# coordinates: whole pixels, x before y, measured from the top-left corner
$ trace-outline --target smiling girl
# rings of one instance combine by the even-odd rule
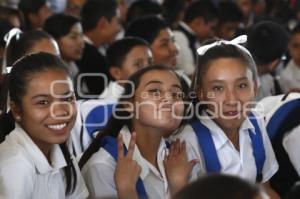
[[[179,136],[184,140],[186,140],[189,153],[194,154],[197,159],[202,159],[205,163],[203,170],[207,173],[219,172],[239,176],[254,183],[258,182],[262,183],[272,198],[279,197],[272,190],[269,185],[269,179],[275,174],[278,169],[278,164],[268,137],[263,119],[251,110],[251,106],[254,102],[255,96],[257,92],[257,76],[256,67],[251,55],[245,48],[237,43],[240,39],[244,41],[245,37],[241,37],[231,42],[225,41],[216,41],[215,43],[204,46],[198,49],[198,70],[193,83],[196,96],[195,102],[196,119],[187,126]]]
[[[166,155],[167,145],[164,138],[169,135],[177,129],[181,123],[181,119],[184,113],[184,108],[182,96],[182,88],[179,80],[175,73],[171,68],[159,65],[155,65],[140,69],[128,79],[133,83],[125,85],[125,90],[123,95],[105,129],[97,135],[97,137],[83,155],[79,166],[83,166],[82,171],[92,198],[110,197],[127,198],[167,198],[186,184],[188,176],[195,163],[194,161],[188,162],[186,157],[185,144],[181,143],[177,139],[176,143],[171,145],[169,155]],[[128,149],[128,153],[122,154],[124,148]],[[118,136],[118,150],[116,139]],[[114,141],[111,143],[107,137]]]
[[[71,81],[65,65],[57,56],[46,53],[39,53],[26,56],[15,63],[9,77],[9,90],[11,110],[16,123],[15,129],[6,136],[5,140],[0,146],[0,198],[21,198],[30,199],[47,198],[51,199],[70,198],[86,198],[88,193],[79,171],[78,165],[71,155],[69,151],[66,143],[75,120],[76,112],[75,100]]]

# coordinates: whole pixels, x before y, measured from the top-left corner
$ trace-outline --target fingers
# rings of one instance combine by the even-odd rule
[[[188,171],[191,172],[193,168],[199,161],[200,160],[194,159],[190,161],[189,160],[188,167]]]
[[[123,141],[122,136],[123,135],[119,134],[117,139],[118,149],[118,160],[122,159],[124,157],[123,146]]]
[[[133,132],[131,136],[130,143],[129,142],[128,152],[126,156],[128,158],[132,158],[135,146],[136,136],[136,132]]]

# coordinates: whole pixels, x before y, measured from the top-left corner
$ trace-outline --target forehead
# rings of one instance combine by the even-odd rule
[[[160,30],[156,38],[155,39],[155,40],[159,40],[168,39],[173,36],[173,32],[168,28],[164,28]]]
[[[32,75],[27,83],[26,94],[32,96],[43,93],[44,94],[52,94],[52,92],[63,92],[61,93],[68,91],[72,88],[72,84],[70,79],[63,70],[53,69],[49,69],[51,70],[48,70],[37,72],[33,74]]]
[[[226,79],[230,78],[231,79],[238,78],[242,76],[248,75],[249,71],[251,74],[251,71],[241,59],[233,58],[219,58],[208,63],[206,72],[204,74],[203,79],[213,79],[222,78]]]
[[[177,77],[174,72],[167,70],[153,70],[147,72],[141,77],[140,86],[144,86],[148,83],[152,81],[159,81],[163,83],[163,84],[170,85],[177,84],[175,85],[180,85],[180,83]]]
[[[130,49],[130,51],[126,54],[126,58],[132,58],[134,56],[147,55],[148,57],[150,49],[150,48],[144,45],[137,45]]]

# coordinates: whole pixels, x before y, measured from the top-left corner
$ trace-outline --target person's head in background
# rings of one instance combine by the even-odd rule
[[[45,32],[41,30],[33,30],[23,33],[18,33],[15,35],[13,37],[10,41],[6,50],[7,50],[6,59],[7,66],[11,66],[14,62],[22,57],[27,54],[39,52],[47,52],[56,55],[60,55],[58,46],[56,42],[50,35]]]
[[[175,67],[177,62],[177,56],[179,48],[175,41],[174,35],[167,23],[163,18],[156,16],[146,16],[137,19],[131,22],[128,26],[125,32],[125,36],[130,36],[139,37],[147,41],[150,45],[153,55],[153,59],[154,63],[165,64]]]
[[[83,6],[81,10],[81,15],[82,25],[84,33],[93,43],[96,47],[100,47],[101,45],[110,44],[115,41],[116,37],[119,32],[121,28],[119,20],[118,11],[118,3],[114,0],[88,0]]]
[[[294,61],[296,65],[300,67],[300,23],[298,23],[292,31],[290,35],[288,47],[288,50],[292,60]]]
[[[234,176],[214,174],[210,175],[200,178],[196,181],[190,184],[177,193],[173,199],[199,199],[197,198],[206,199],[261,199],[263,198],[258,187],[252,184],[251,184],[244,180]]]
[[[243,14],[235,2],[227,1],[223,1],[225,2],[220,2],[218,7],[219,9],[219,24],[216,29],[216,36],[221,39],[230,40],[237,36],[237,32],[239,25],[243,20]]]
[[[48,33],[55,39],[58,44],[60,52],[62,59],[69,63],[69,62],[81,59],[83,51],[84,46],[83,33],[81,24],[80,19],[74,16],[65,14],[55,14],[46,19],[44,24],[43,29]]]
[[[156,15],[160,15],[162,11],[162,9],[160,5],[157,2],[149,0],[138,0],[134,2],[129,6],[126,17],[126,24],[127,24],[134,20],[143,16]]]
[[[199,1],[192,2],[188,7],[185,12],[184,21],[194,32],[199,42],[202,42],[215,36],[215,28],[217,27],[218,21],[218,11],[212,1],[204,0],[197,0]]]
[[[25,26],[27,30],[33,29],[42,28],[43,24],[47,17],[49,17],[52,13],[46,1],[47,0],[20,0],[19,4],[18,5],[19,10],[23,13],[25,20]]]
[[[288,42],[288,34],[286,30],[279,24],[271,21],[262,21],[252,26],[248,33],[247,47],[251,53],[256,63],[259,76],[266,74],[274,72],[274,71],[280,62],[282,57],[287,50]]]
[[[24,21],[23,16],[19,10],[11,8],[10,7],[0,6],[0,19],[5,19],[9,21],[12,26],[18,28],[22,29],[24,25]]]
[[[109,71],[112,77],[117,81],[121,80],[126,80],[134,73],[140,69],[151,64],[152,62],[152,53],[150,48],[147,42],[139,38],[135,37],[125,37],[124,39],[118,40],[111,44],[107,50],[106,55],[109,67]]]
[[[188,3],[184,0],[164,0],[162,4],[162,15],[168,23],[172,28],[176,28],[179,22],[183,20],[186,7]]]

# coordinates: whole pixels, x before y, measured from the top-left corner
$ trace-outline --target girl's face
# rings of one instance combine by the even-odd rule
[[[27,133],[39,148],[43,149],[55,144],[59,144],[65,142],[68,138],[76,117],[76,111],[75,100],[71,81],[62,70],[48,70],[46,71],[33,74],[28,83],[25,92],[26,92],[22,99],[21,107],[13,106],[13,112],[16,120]]]
[[[289,44],[289,52],[292,58],[298,66],[300,63],[300,33],[298,33],[291,36]]]
[[[121,67],[115,67],[116,70],[119,70],[113,74],[114,78],[117,80],[126,80],[134,73],[138,70],[152,63],[152,53],[150,49],[146,46],[137,46],[131,49],[129,53],[126,56]]]
[[[198,93],[198,98],[200,102],[207,104],[208,114],[212,116],[213,120],[224,130],[239,129],[245,119],[253,101],[256,93],[256,86],[253,80],[253,73],[245,65],[241,60],[234,58],[220,58],[213,61],[208,65],[207,71],[203,74],[203,78]]]
[[[62,37],[58,40],[58,44],[60,49],[62,58],[66,61],[69,62],[69,61],[73,61],[81,59],[84,47],[84,43],[83,36],[82,27],[80,23],[77,23],[73,25],[68,34]]]
[[[174,73],[170,71],[160,70],[154,70],[146,73],[142,76],[140,84],[136,90],[134,98],[134,111],[133,128],[139,126],[145,128],[152,128],[161,131],[168,132],[168,133],[173,131],[181,124],[182,116],[184,111],[184,107],[182,97],[182,89],[180,83],[178,79]]]
[[[166,64],[170,65],[175,67],[177,62],[177,57],[179,49],[175,41],[174,35],[170,29],[166,28],[161,30],[158,35],[152,43],[151,46],[152,51],[154,60],[155,63]]]

